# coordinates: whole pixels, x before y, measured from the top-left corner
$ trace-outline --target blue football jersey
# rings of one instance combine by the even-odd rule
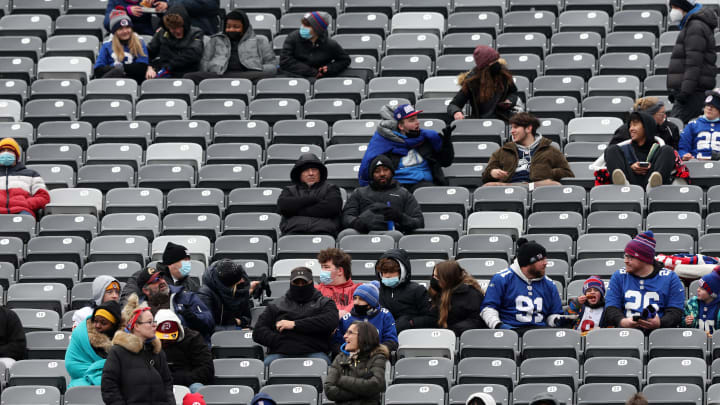
[[[625,311],[625,318],[638,314],[649,305],[654,305],[660,317],[664,315],[665,308],[673,307],[683,310],[685,297],[683,284],[675,272],[667,269],[662,269],[653,278],[639,278],[630,274],[623,268],[613,273],[608,286],[605,298],[606,302],[606,307],[613,306]]]
[[[531,326],[548,326],[546,318],[550,315],[563,313],[561,300],[556,286],[547,276],[529,283],[515,273],[512,268],[494,275],[488,286],[483,303],[482,308],[489,307],[498,311],[501,322],[512,327]]]

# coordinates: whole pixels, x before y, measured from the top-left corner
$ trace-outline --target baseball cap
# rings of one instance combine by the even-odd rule
[[[393,114],[394,118],[398,121],[418,114],[424,111],[422,110],[417,110],[410,104],[404,104],[399,106],[395,109]]]
[[[302,279],[308,283],[312,282],[312,271],[309,269],[305,267],[297,267],[292,270],[290,276],[290,281],[292,282],[296,280],[297,279]]]

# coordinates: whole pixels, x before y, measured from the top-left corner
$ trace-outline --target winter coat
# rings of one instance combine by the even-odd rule
[[[351,61],[349,56],[341,46],[341,45],[334,40],[329,38],[326,33],[320,36],[314,44],[311,40],[301,38],[298,31],[293,31],[285,39],[280,56],[280,69],[287,73],[302,77],[315,78],[319,67],[327,66],[327,71],[322,77],[331,77],[336,76],[342,72],[349,66]]]
[[[245,273],[243,276],[244,284],[236,289],[235,293],[233,294],[232,288],[225,285],[219,280],[215,263],[207,269],[203,275],[203,285],[197,294],[207,307],[212,313],[216,325],[221,326],[238,326],[235,319],[241,319],[243,323],[241,327],[249,327],[251,322],[251,309],[253,305],[249,295],[250,280]]]
[[[709,159],[720,152],[720,147],[716,143],[717,132],[720,131],[720,122],[711,122],[706,119],[704,115],[701,116],[689,122],[684,128],[680,136],[679,148],[677,148],[678,154],[682,157],[687,153],[691,154],[693,158],[698,158],[698,156]],[[714,128],[717,124],[718,128]]]
[[[656,137],[662,138],[665,144],[671,146],[673,149],[678,150],[680,139],[680,133],[678,127],[673,123],[667,120],[656,127]],[[617,144],[630,139],[629,129],[627,124],[624,124],[617,128],[609,143],[609,145]]]
[[[197,293],[185,291],[182,286],[179,287],[171,286],[169,288],[171,293],[170,302],[170,307],[180,319],[183,326],[196,330],[202,335],[206,342],[210,342],[210,338],[215,328],[215,324],[212,312],[208,308]],[[183,314],[183,312],[188,310],[195,316],[189,317]]]
[[[160,341],[154,337],[149,343],[143,342],[140,337],[123,331],[117,331],[112,341],[113,345],[109,353],[103,370],[101,387],[102,399],[106,405],[175,405],[172,377],[166,359],[166,355],[162,350]]]
[[[220,21],[220,0],[168,0],[169,7],[179,5],[184,7],[190,17],[190,24],[201,29],[205,35],[212,35],[218,32]]]
[[[183,18],[184,24],[184,36],[180,39],[175,38],[165,27],[161,28],[154,34],[153,38],[148,46],[148,50],[150,63],[156,71],[166,69],[169,73],[170,77],[182,77],[185,73],[198,71],[203,53],[203,31],[199,28],[190,25],[190,19],[188,14],[183,6],[173,6],[168,9],[167,14],[178,14]]]
[[[450,304],[450,308],[447,319],[447,328],[453,331],[456,336],[460,336],[464,331],[472,329],[487,328],[484,322],[480,316],[480,308],[483,302],[484,296],[483,292],[478,290],[472,286],[463,283],[456,288],[451,295]],[[433,305],[433,312],[436,317],[439,313],[438,308]]]
[[[328,375],[324,383],[324,391],[327,398],[339,405],[381,405],[381,396],[386,388],[385,375],[386,363],[390,358],[389,350],[382,343],[368,355],[355,357],[344,353],[339,354],[328,369]]]
[[[529,171],[530,181],[537,181],[547,179],[558,181],[566,177],[575,177],[565,157],[559,150],[552,146],[552,141],[548,138],[542,138],[540,142],[531,157]],[[517,146],[514,142],[509,141],[491,155],[490,159],[483,173],[482,177],[483,183],[494,182],[498,181],[506,183],[510,183],[519,162]],[[490,174],[493,169],[501,169],[507,172],[508,176],[502,179],[495,179]]]
[[[177,281],[174,280],[167,266],[159,262],[155,266],[156,271],[160,271],[168,286],[182,286],[185,291],[190,291],[195,292],[199,291],[200,287],[198,280],[189,276]],[[124,304],[133,293],[137,294],[139,298],[146,299],[142,291],[142,287],[138,286],[137,279],[141,272],[149,271],[146,268],[135,273],[127,279],[126,283],[122,289],[120,303]]]
[[[95,308],[101,305],[103,302],[104,295],[107,287],[113,282],[118,282],[114,277],[106,275],[100,275],[95,278],[92,283],[92,300],[89,305],[81,308],[74,312],[72,317],[73,325],[73,329],[81,323],[84,323],[87,318],[93,314]]]
[[[581,304],[577,298],[573,298],[568,301],[568,305],[565,310],[563,314],[570,315],[577,315],[577,317],[572,323],[570,328],[580,331],[583,336],[586,336],[590,330],[584,331],[582,330],[581,325],[586,310],[590,308],[587,304]],[[599,328],[603,328],[607,327],[603,309],[603,313],[600,319],[600,322],[592,329]],[[604,296],[603,301],[604,303]]]
[[[140,17],[136,17],[129,11],[129,7],[134,6],[139,6],[141,0],[108,0],[103,25],[106,31],[110,32],[110,13],[118,7],[124,8],[133,24],[133,30],[140,35],[152,35],[154,31],[152,25],[152,14],[147,13],[143,13]],[[164,2],[164,0],[159,0]]]
[[[370,323],[378,329],[380,343],[384,345],[391,351],[395,351],[399,346],[395,321],[391,313],[385,308],[378,306],[377,308],[373,308],[364,315],[358,315],[355,311],[351,311],[340,319],[339,324],[334,336],[334,343],[337,349],[344,343],[344,335],[354,321],[365,321]]]
[[[315,288],[322,293],[322,295],[334,301],[339,311],[342,310],[349,312],[353,306],[353,294],[358,286],[363,283],[356,283],[351,280],[348,280],[344,283],[339,285],[315,284]]]
[[[212,384],[214,376],[214,368],[212,355],[208,346],[201,335],[196,331],[189,328],[184,328],[184,338],[180,341],[168,341],[163,348],[167,359],[167,363],[172,377],[173,385],[179,385],[188,386],[194,383],[201,383],[205,385]]]
[[[100,385],[106,358],[112,346],[111,340],[107,335],[96,331],[91,318],[87,318],[84,322],[79,323],[72,333],[69,345],[66,351],[65,358],[65,367],[71,379],[68,388],[77,386]]]
[[[148,51],[144,40],[138,36],[138,40],[140,41],[144,55],[133,56],[130,52],[129,47],[125,44],[123,57],[120,61],[115,53],[114,53],[112,45],[112,38],[104,42],[101,47],[94,66],[94,69],[107,66],[114,66],[115,63],[131,64],[138,63],[147,65],[149,63],[148,56]]]
[[[25,333],[21,322],[17,314],[10,309],[4,306],[0,306],[0,357],[8,357],[17,360],[21,360],[25,357],[26,343]]]
[[[380,281],[379,293],[380,305],[388,309],[395,319],[398,335],[402,330],[414,328],[437,328],[437,317],[432,313],[430,300],[427,291],[423,286],[411,281],[411,269],[409,256],[404,249],[391,249],[383,254],[379,259],[388,258],[392,259],[399,263],[401,268],[400,283],[394,288],[387,287],[382,282],[381,274],[376,271],[377,280]]]
[[[275,54],[267,38],[263,36],[256,36],[248,18],[244,14],[243,25],[247,28],[237,45],[238,59],[247,70],[256,71],[261,71],[271,74],[275,74],[277,70],[277,64]],[[216,73],[222,75],[227,71],[231,56],[231,49],[232,43],[228,36],[223,33],[219,33],[209,37],[204,37],[204,53],[201,62],[201,71]]]
[[[475,69],[458,75],[457,81],[461,88],[453,98],[447,108],[448,113],[451,118],[458,112],[462,112],[464,106],[469,102],[471,106],[471,115],[466,118],[479,119],[489,119],[496,118],[507,122],[510,117],[509,111],[517,102],[519,98],[517,87],[512,80],[504,84],[502,91],[495,94],[489,99],[483,102],[477,99],[477,89],[472,89],[468,92],[462,87],[466,81],[468,81],[476,74]],[[506,109],[499,108],[497,104],[506,100],[511,101],[511,107]]]
[[[408,137],[398,132],[397,122],[394,117],[392,108],[387,104],[381,108],[380,115],[382,120],[378,123],[376,131],[370,140],[361,162],[358,174],[360,187],[368,185],[372,177],[368,177],[368,166],[378,156],[383,154],[389,157],[392,161],[396,171],[402,158],[406,156],[411,149],[415,149],[429,164],[433,180],[436,185],[448,185],[441,168],[449,166],[453,163],[454,155],[453,145],[449,136],[443,136],[435,131],[420,128],[420,135],[415,138]]]
[[[327,182],[327,169],[314,154],[303,154],[296,163],[290,174],[293,185],[284,187],[277,201],[278,211],[282,216],[280,229],[283,234],[324,234],[335,235],[338,231],[342,209],[342,197],[338,187]],[[300,175],[307,167],[317,167],[320,171],[320,182],[309,187],[300,181]]]
[[[709,7],[702,7],[698,4],[698,11],[692,10],[685,18],[673,49],[668,67],[667,78],[667,88],[672,92],[678,94],[688,94],[700,92],[714,88],[716,83],[716,55],[714,35],[714,30],[717,26],[717,14]]]
[[[284,296],[271,302],[259,317],[253,332],[253,341],[267,347],[269,354],[277,353],[291,355],[299,355],[319,352],[326,353],[330,352],[332,334],[337,327],[339,315],[334,302],[316,290],[308,302],[300,303],[291,299],[290,291]],[[281,332],[276,331],[275,323],[281,320],[288,320],[295,321],[294,329]]]
[[[27,211],[36,216],[38,210],[43,209],[50,201],[50,196],[43,179],[37,171],[27,168],[23,163],[17,163],[13,166],[0,168],[0,173],[4,174],[2,181],[4,186],[0,190],[0,214],[16,214],[23,211]]]

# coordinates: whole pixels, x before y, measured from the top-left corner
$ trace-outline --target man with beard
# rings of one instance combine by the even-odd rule
[[[394,178],[395,170],[391,159],[385,155],[379,155],[372,160],[367,168],[368,177],[372,179],[368,186],[357,188],[349,198],[344,208],[342,218],[343,226],[347,228],[338,235],[338,240],[347,235],[366,233],[379,234],[388,234],[397,240],[402,236],[424,226],[424,221],[420,207],[413,194],[398,184]]]
[[[331,364],[328,355],[331,349],[332,334],[338,325],[338,311],[334,302],[320,293],[313,285],[312,271],[305,267],[297,267],[291,271],[290,280],[290,288],[285,295],[271,302],[260,316],[253,332],[253,340],[257,343],[267,347],[269,351],[264,360],[267,367],[276,359],[290,357],[304,358],[308,357],[322,359]]]
[[[176,313],[184,326],[188,327],[197,331],[202,335],[206,342],[209,342],[215,326],[213,315],[197,294],[189,291],[185,291],[183,286],[169,286],[160,272],[148,273],[150,272],[142,272],[138,279],[138,285],[142,285],[142,292],[147,297],[149,305],[153,314],[156,314],[159,309],[169,309]]]
[[[481,309],[481,316],[490,328],[499,329],[513,329],[522,335],[527,329],[542,327],[556,327],[566,319],[563,310],[559,293],[553,281],[544,274],[547,263],[547,255],[546,250],[541,244],[520,237],[517,242],[517,257],[510,266],[508,270],[495,274],[489,283]]]

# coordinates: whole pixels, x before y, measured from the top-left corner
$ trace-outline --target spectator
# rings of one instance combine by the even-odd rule
[[[378,405],[382,404],[382,395],[386,389],[385,375],[387,362],[390,358],[390,353],[387,347],[379,342],[377,331],[373,325],[367,322],[355,321],[344,334],[345,342],[341,349],[341,353],[337,356],[328,370],[328,375],[324,383],[324,391],[328,399],[339,405],[371,404]]]
[[[553,394],[547,393],[541,393],[534,396],[531,400],[530,405],[559,405],[562,403],[557,400]]]
[[[379,337],[379,341],[391,351],[395,351],[398,347],[398,341],[395,321],[391,313],[380,305],[379,298],[379,291],[377,285],[377,280],[372,282],[360,285],[355,291],[353,297],[353,301],[354,305],[349,313],[343,316],[335,333],[334,342],[338,347],[344,342],[344,337],[350,326],[356,322],[367,322],[373,325],[377,330]]]
[[[391,249],[384,253],[376,263],[375,267],[377,279],[380,283],[379,287],[380,305],[388,310],[395,320],[398,334],[405,329],[422,328],[434,328],[437,324],[437,317],[432,313],[431,306],[427,291],[423,286],[411,281],[411,268],[409,256],[404,249]]]
[[[438,327],[452,330],[459,337],[464,331],[472,329],[487,328],[478,310],[482,306],[484,295],[482,289],[476,280],[463,269],[455,260],[441,262],[435,265],[431,279],[429,292],[432,302],[432,308],[438,319],[437,323]]]
[[[492,154],[488,163],[482,175],[484,186],[501,186],[527,184],[530,191],[537,187],[551,185],[559,185],[562,178],[574,176],[564,155],[552,145],[552,141],[536,132],[541,124],[536,117],[528,113],[518,113],[510,119],[512,141],[507,142]]]
[[[338,240],[347,235],[364,233],[385,234],[392,236],[396,241],[404,235],[424,226],[424,220],[420,206],[412,193],[398,184],[394,179],[394,167],[392,162],[386,155],[377,155],[367,167],[370,180],[369,185],[355,189],[349,198],[343,210],[342,222],[345,229],[338,236]]]
[[[626,401],[626,405],[649,405],[649,403],[645,397],[642,393],[637,393],[632,396]]]
[[[124,10],[115,10],[110,13],[111,39],[103,43],[94,66],[95,78],[130,78],[140,83],[144,80],[148,62],[148,52],[143,39],[134,33],[132,21]]]
[[[330,364],[328,353],[330,352],[332,335],[338,324],[338,311],[332,300],[323,296],[313,285],[312,273],[310,269],[303,267],[297,267],[291,271],[290,288],[284,296],[271,302],[260,316],[253,332],[253,340],[257,343],[267,347],[268,353],[265,357],[265,365],[269,366],[272,361],[279,358],[294,357],[305,357],[320,358]]]
[[[145,74],[146,79],[182,77],[187,73],[199,70],[201,60],[203,53],[203,31],[199,28],[192,26],[187,12],[183,6],[177,5],[169,8],[167,12],[162,19],[163,23],[161,28],[155,33],[148,47],[148,51],[150,63]]]
[[[541,245],[533,241],[529,241],[524,238],[519,238],[517,242],[517,256],[508,269],[493,276],[487,289],[480,313],[484,321],[490,328],[499,329],[513,329],[522,334],[528,329],[542,327],[558,327],[558,322],[564,320],[561,300],[556,286],[545,274],[547,259],[546,249]]]
[[[714,88],[716,83],[716,46],[713,34],[714,30],[717,26],[717,14],[710,8],[705,8],[694,0],[670,0],[669,4],[671,9],[668,15],[668,24],[678,24],[680,31],[672,52],[667,74],[667,87],[670,92],[670,101],[674,103],[672,111],[672,115],[687,123],[701,113],[705,91]]]
[[[469,71],[459,75],[457,80],[461,88],[450,102],[447,109],[448,113],[453,120],[459,120],[467,118],[462,111],[465,105],[470,101],[471,109],[471,114],[469,118],[478,119],[501,119],[507,123],[514,111],[514,107],[521,101],[511,73],[507,68],[506,61],[502,59],[496,50],[489,46],[479,45],[473,52],[475,67]]]
[[[168,242],[164,250],[161,261],[152,267],[134,273],[127,281],[122,291],[121,298],[121,303],[126,302],[128,297],[134,293],[141,296],[142,292],[141,289],[143,284],[138,283],[138,279],[142,278],[146,281],[154,272],[159,272],[168,285],[175,286],[181,286],[187,291],[191,291],[195,292],[199,290],[199,283],[197,279],[190,277],[191,264],[190,259],[190,255],[186,247],[172,242]]]
[[[451,139],[452,127],[446,127],[442,135],[435,131],[426,129],[421,129],[418,114],[423,111],[416,110],[411,104],[403,104],[394,109],[389,105],[382,107],[380,114],[382,119],[379,123],[375,132],[368,144],[359,169],[359,180],[360,186],[368,186],[372,176],[369,166],[377,156],[384,154],[391,159],[394,169],[394,179],[402,185],[412,191],[416,188],[424,186],[441,185],[448,185],[441,168],[449,166],[452,162],[454,157],[454,151]]]
[[[252,398],[251,405],[277,405],[277,403],[267,394],[262,392],[257,394]]]
[[[577,317],[571,328],[580,331],[583,336],[593,329],[598,328],[606,327],[604,315],[604,308],[605,302],[604,298],[605,292],[605,286],[603,280],[596,276],[590,276],[583,284],[582,295],[569,301],[565,314]]]
[[[111,300],[98,306],[91,314],[74,328],[71,337],[65,356],[65,367],[71,379],[67,388],[77,386],[100,385],[104,365],[112,344],[112,339],[121,324],[121,306],[116,300]]]
[[[283,75],[294,77],[302,77],[312,81],[319,78],[341,76],[350,64],[350,58],[341,45],[329,37],[327,30],[331,22],[329,13],[320,11],[314,11],[304,15],[299,30],[291,32],[285,39],[280,56],[280,68]]]
[[[207,405],[202,394],[196,393],[187,393],[183,398],[183,400],[182,405]]]
[[[340,249],[334,248],[329,248],[318,252],[317,259],[321,266],[320,277],[320,283],[316,287],[324,296],[331,299],[337,306],[340,318],[344,317],[353,308],[353,295],[355,290],[360,284],[352,281],[351,262],[351,256]]]
[[[183,6],[187,12],[190,18],[190,24],[201,29],[206,36],[217,34],[221,20],[220,16],[221,12],[219,0],[168,0],[169,9],[175,6]]]
[[[342,206],[342,197],[338,187],[326,181],[328,175],[326,166],[312,153],[305,153],[300,156],[290,173],[292,185],[284,187],[277,201],[278,211],[282,216],[280,227],[282,234],[324,234],[333,235],[337,234]]]
[[[161,13],[165,12],[168,8],[166,0],[108,0],[105,15],[104,24],[104,28],[108,31],[112,32],[110,19],[113,11],[118,9],[126,11],[130,17],[135,31],[141,35],[153,35],[154,31],[152,23],[152,13],[144,12],[142,8],[154,8],[156,12]]]
[[[674,123],[667,120],[666,108],[662,100],[656,97],[650,96],[637,99],[634,106],[634,111],[644,112],[652,116],[657,125],[656,136],[661,138],[665,144],[677,150],[680,139],[679,129]],[[627,125],[621,125],[615,132],[609,144],[616,144],[631,139]]]
[[[161,343],[156,337],[156,325],[149,307],[142,305],[138,306],[137,296],[132,296],[122,312],[122,321],[126,327],[117,331],[112,341],[113,345],[110,350],[102,372],[101,390],[103,402],[108,405],[118,405],[122,404],[133,405],[147,404],[168,405],[175,404],[172,377],[169,370],[165,354],[162,350]]]
[[[678,326],[682,320],[684,299],[684,286],[675,272],[663,268],[663,264],[654,259],[656,242],[652,231],[646,231],[638,235],[626,245],[624,259],[625,267],[614,272],[610,280],[606,295],[605,319],[609,327],[638,328],[648,331],[659,328],[673,328]]]
[[[43,209],[50,201],[50,196],[43,180],[39,173],[26,167],[21,161],[22,150],[17,142],[12,138],[5,138],[0,141],[0,173],[4,172],[4,179],[0,180],[5,185],[0,191],[0,214],[24,214],[36,217],[39,210]]]
[[[717,325],[720,325],[720,298],[718,298],[718,292],[720,292],[720,266],[716,266],[711,272],[701,277],[697,291],[697,295],[687,300],[684,309],[684,326],[691,328],[699,328],[712,335]]]
[[[478,392],[470,395],[465,404],[467,405],[496,405],[495,399],[489,394],[482,392]]]
[[[226,15],[224,32],[213,35],[204,39],[204,53],[200,64],[201,71],[186,74],[185,78],[191,79],[198,85],[203,79],[222,78],[242,78],[257,80],[275,75],[277,71],[277,64],[275,55],[268,39],[261,35],[256,37],[252,26],[245,12],[239,9],[235,9]]]
[[[73,329],[81,323],[84,323],[87,318],[94,313],[95,308],[106,302],[113,301],[119,301],[120,295],[120,283],[113,277],[106,275],[100,275],[95,278],[92,283],[92,288],[93,300],[90,305],[79,309],[75,311],[72,318],[73,324]]]
[[[197,294],[213,315],[216,330],[226,329],[228,330],[250,328],[251,322],[251,309],[253,305],[251,296],[258,283],[257,281],[251,282],[241,264],[228,259],[223,259],[211,265],[203,275],[203,285]]]
[[[0,362],[4,365],[6,369],[10,369],[16,360],[21,360],[25,357],[26,345],[26,341],[25,332],[18,316],[14,311],[4,306],[0,306]]]
[[[611,175],[613,184],[621,185],[628,184],[638,185],[648,189],[664,184],[670,184],[672,180],[671,174],[675,167],[675,152],[670,146],[664,145],[662,139],[656,137],[657,125],[652,116],[643,112],[634,112],[630,115],[627,126],[632,139],[608,146],[604,153],[604,158],[608,171]]]
[[[198,332],[189,328],[184,328],[176,314],[172,310],[160,309],[156,314],[154,318],[156,325],[156,337],[161,341],[163,350],[166,355],[168,365],[172,378],[173,384],[187,386],[193,394],[204,385],[212,384],[214,373],[213,357],[208,346]]]
[[[716,91],[710,91],[705,99],[704,114],[686,125],[683,130],[680,139],[678,152],[683,161],[695,159],[701,160],[720,159],[720,145],[718,142],[720,134],[720,92]]]

